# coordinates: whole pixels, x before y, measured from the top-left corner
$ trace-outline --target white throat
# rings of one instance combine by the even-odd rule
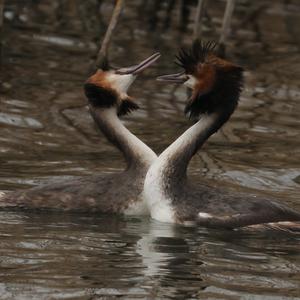
[[[122,141],[122,143],[126,143],[129,148],[135,153],[136,153],[140,160],[144,163],[149,165],[153,163],[157,157],[155,153],[143,142],[123,125],[122,121],[119,118],[116,113],[116,108],[113,107],[106,110],[105,111],[105,118],[111,123],[112,127],[118,134],[118,135]]]
[[[127,154],[128,162],[133,164],[133,168],[132,172],[137,172],[137,176],[143,176],[144,178],[146,172],[150,165],[154,162],[157,157],[155,153],[145,144],[137,137],[128,130],[117,116],[116,107],[111,107],[111,108],[97,111],[97,114],[94,114],[94,117],[101,119],[101,127],[100,127],[103,132],[109,132],[108,136],[109,135],[113,135],[113,140],[118,141],[119,147],[120,150]],[[149,215],[148,208],[143,198],[142,191],[141,194],[136,196],[138,200],[131,203],[124,213],[128,215]]]
[[[189,145],[201,131],[207,130],[211,125],[214,119],[212,116],[204,115],[199,121],[187,130],[174,142],[160,155],[150,167],[145,179],[144,186],[144,197],[149,209],[152,218],[158,220],[158,221],[176,223],[174,209],[172,201],[166,193],[165,191],[168,180],[166,172],[170,167],[174,154],[186,151],[186,145]]]
[[[113,73],[111,73],[107,75],[107,81],[111,84],[113,89],[115,90],[120,94],[121,98],[125,98],[128,97],[127,92],[129,88],[136,78],[136,76],[131,74],[122,75]]]

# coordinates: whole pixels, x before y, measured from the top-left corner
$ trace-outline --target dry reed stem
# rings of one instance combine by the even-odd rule
[[[112,37],[114,31],[118,21],[121,12],[124,5],[124,0],[116,0],[116,4],[113,11],[111,19],[106,32],[99,51],[97,57],[96,62],[96,66],[99,67],[104,59],[107,58],[108,54],[108,50]]]

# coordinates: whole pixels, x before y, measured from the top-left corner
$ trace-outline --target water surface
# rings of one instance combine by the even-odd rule
[[[300,275],[299,237],[276,233],[255,233],[231,232],[170,226],[142,218],[71,214],[0,212],[0,299],[269,299],[300,299]],[[105,30],[112,8],[111,1],[103,1],[99,15],[96,1],[49,1],[31,2],[10,0],[6,3],[0,98],[0,190],[15,190],[54,180],[62,180],[72,177],[119,170],[124,164],[121,156],[97,131],[86,108],[82,85],[92,67],[99,41]],[[300,93],[299,27],[300,7],[298,1],[276,1],[267,0],[256,2],[240,0],[234,16],[233,29],[227,49],[228,58],[246,67],[246,86],[237,111],[225,127],[209,141],[193,160],[189,173],[199,180],[208,180],[211,185],[224,186],[235,191],[272,195],[296,209],[300,209],[299,193],[300,175],[299,135]],[[134,64],[158,50],[162,52],[161,60],[139,78],[130,91],[142,109],[125,119],[125,124],[159,154],[190,125],[182,114],[186,97],[185,89],[154,82],[153,77],[178,70],[172,62],[178,47],[190,43],[195,1],[186,1],[184,15],[180,14],[179,0],[171,7],[172,1],[154,1],[129,0],[112,43],[111,60],[118,66]],[[224,7],[224,1],[218,1],[208,7],[202,34],[207,38],[217,38]]]

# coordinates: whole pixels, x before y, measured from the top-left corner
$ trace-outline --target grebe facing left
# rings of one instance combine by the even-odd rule
[[[118,117],[138,108],[138,105],[126,93],[138,74],[158,59],[160,54],[156,53],[138,65],[131,67],[116,70],[110,69],[107,62],[93,75],[86,82],[84,88],[89,104],[90,111],[97,125],[109,141],[122,152],[128,167],[123,171],[115,174],[107,175],[100,174],[36,187],[24,191],[12,192],[0,196],[0,208],[47,209],[112,213],[139,214],[146,214],[147,210],[141,196],[145,176],[148,169],[157,156],[153,151],[127,129],[122,123]]]
[[[300,221],[300,214],[278,202],[268,199],[242,194],[237,194],[203,185],[199,182],[191,182],[187,177],[187,170],[189,162],[209,137],[222,127],[234,111],[237,106],[243,83],[243,68],[218,57],[214,53],[215,44],[211,42],[205,43],[196,40],[190,50],[182,50],[177,57],[177,63],[185,70],[179,74],[160,76],[158,80],[184,84],[191,89],[192,94],[186,105],[185,111],[192,119],[197,119],[196,123],[187,130],[160,155],[150,167],[145,179],[144,193],[152,218],[165,222],[184,224],[196,224],[209,227],[234,228],[258,224],[273,223],[281,226],[288,225],[279,222],[291,221],[287,224],[291,227],[299,227],[299,223],[294,223],[293,221]]]

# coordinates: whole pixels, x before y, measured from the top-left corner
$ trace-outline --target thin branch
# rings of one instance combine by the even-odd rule
[[[224,15],[220,38],[219,43],[221,44],[225,44],[228,36],[229,34],[230,25],[234,9],[235,5],[235,0],[227,0],[227,3]]]
[[[4,8],[4,0],[0,0],[0,30],[1,32],[3,26],[3,22],[4,16],[3,18]]]
[[[102,61],[106,58],[108,54],[108,50],[112,37],[114,31],[118,21],[121,12],[124,5],[124,0],[116,0],[116,4],[109,24],[103,40],[101,44],[101,46],[97,56],[96,62],[96,66],[100,66]]]
[[[194,39],[199,38],[201,37],[202,31],[202,23],[201,23],[203,15],[204,15],[204,8],[205,0],[198,0],[198,2],[195,19],[194,23],[194,27],[193,34]]]
[[[2,51],[3,29],[3,22],[4,16],[3,18],[4,8],[4,0],[0,0],[0,64],[2,60]]]

